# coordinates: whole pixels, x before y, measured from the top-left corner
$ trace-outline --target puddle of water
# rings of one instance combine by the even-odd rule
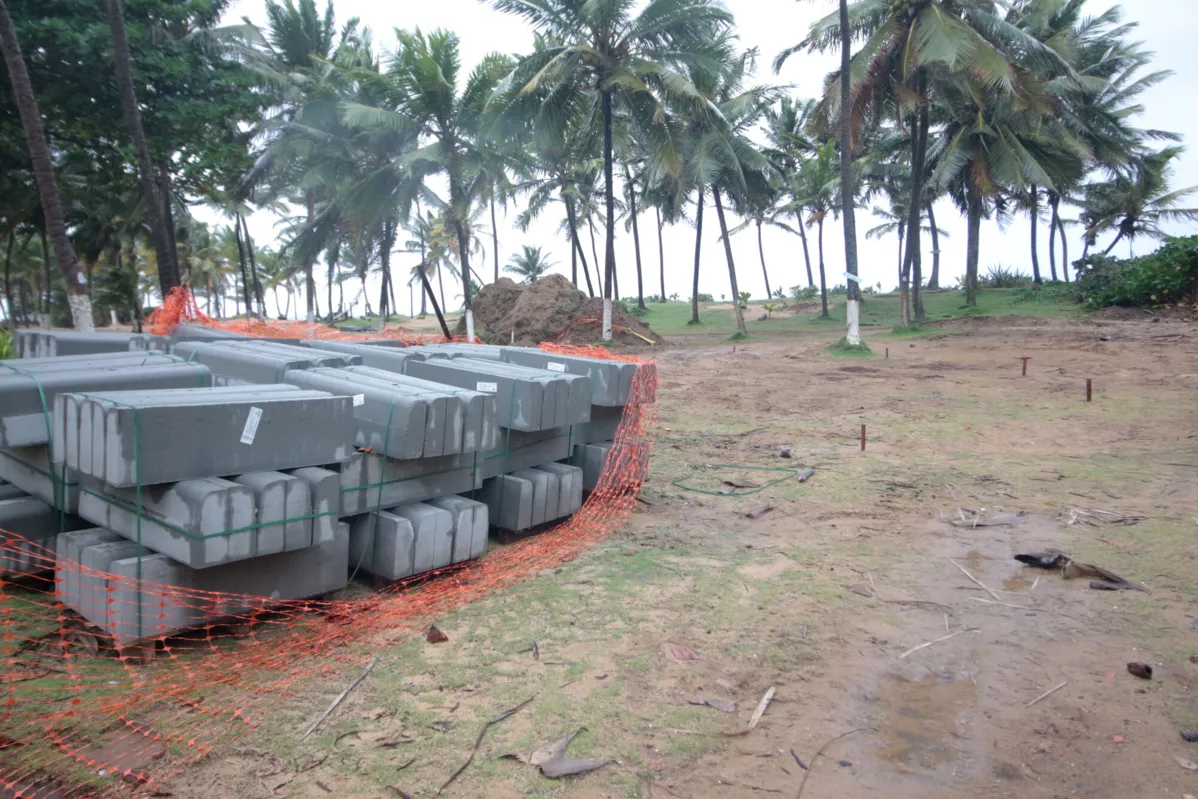
[[[944,681],[930,674],[917,682],[898,677],[885,677],[879,690],[880,698],[886,710],[886,721],[879,734],[884,744],[878,751],[879,757],[904,769],[931,769],[956,760],[957,716],[976,703],[976,685],[971,681]]]
[[[972,572],[980,572],[984,571],[984,561],[995,561],[994,557],[986,555],[976,550],[971,550],[965,555],[963,559],[965,567]]]

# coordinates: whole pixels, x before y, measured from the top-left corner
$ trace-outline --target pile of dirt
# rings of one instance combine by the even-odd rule
[[[601,342],[602,299],[589,299],[562,275],[550,275],[525,287],[505,277],[484,287],[473,301],[476,335],[489,343],[505,344],[514,341],[516,345],[533,346],[545,342],[591,345]],[[645,323],[630,314],[620,304],[613,306],[613,343],[626,346],[641,346],[662,341]],[[463,318],[458,324],[455,336],[465,336],[465,323]]]

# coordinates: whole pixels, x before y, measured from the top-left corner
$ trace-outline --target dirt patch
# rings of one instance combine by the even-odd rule
[[[505,277],[484,287],[474,300],[476,334],[490,343],[532,346],[545,342],[587,345],[600,343],[602,334],[602,299],[589,299],[562,275],[551,275],[526,286],[518,284]],[[630,314],[618,303],[613,308],[613,340],[616,345],[637,346],[659,343],[662,339],[644,323]],[[454,331],[457,336],[466,335],[465,322],[462,318]]]
[[[1100,309],[1092,314],[1093,319],[1103,321],[1151,321],[1155,319],[1168,319],[1192,322],[1198,315],[1198,307],[1180,306],[1169,306],[1149,309],[1140,307],[1121,307],[1113,306]]]
[[[1063,324],[1058,320],[1032,316],[1008,315],[997,316],[979,315],[932,321],[922,323],[922,327],[932,329],[965,329],[970,330],[999,328],[1004,329],[1023,327],[1040,327]]]

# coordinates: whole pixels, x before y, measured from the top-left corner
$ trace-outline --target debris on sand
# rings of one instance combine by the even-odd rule
[[[1151,665],[1139,662],[1129,662],[1127,665],[1128,672],[1134,676],[1147,680],[1151,680],[1153,675],[1153,670]]]
[[[565,752],[571,741],[581,732],[581,728],[526,750],[501,755],[502,759],[513,759],[539,768],[544,775],[553,779],[590,772],[607,765],[608,761],[595,761],[565,758]]]
[[[484,286],[472,302],[477,334],[487,343],[535,346],[544,342],[583,345],[598,344],[602,339],[602,299],[588,298],[561,275],[550,275],[525,286],[505,278]],[[615,302],[612,309],[613,341],[618,345],[643,347],[663,341],[649,326],[629,313],[620,302]],[[455,336],[465,336],[465,322],[462,318],[454,332]]]
[[[1133,590],[1147,592],[1144,587],[1130,582],[1118,575],[1101,567],[1076,561],[1065,552],[1054,549],[1046,549],[1041,551],[1014,555],[1016,560],[1036,568],[1051,570],[1059,569],[1064,579],[1091,578],[1090,588],[1102,590]]]

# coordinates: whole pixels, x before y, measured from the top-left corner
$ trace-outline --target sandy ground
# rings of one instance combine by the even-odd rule
[[[1179,730],[1198,727],[1198,482],[1198,329],[1180,322],[1077,322],[980,318],[950,325],[932,337],[874,342],[889,358],[833,359],[816,336],[734,344],[697,342],[660,351],[660,420],[645,503],[616,538],[576,561],[437,621],[451,640],[439,646],[412,639],[379,653],[380,666],[303,747],[295,739],[347,680],[320,686],[225,758],[193,768],[167,789],[176,796],[431,796],[465,759],[485,719],[533,694],[529,708],[490,730],[473,763],[442,795],[477,797],[912,797],[1173,797],[1198,793],[1198,775],[1174,759],[1198,761],[1198,745],[1183,742]],[[570,754],[612,761],[595,773],[556,782],[499,755],[579,728],[585,728]],[[1144,585],[1148,592],[1106,592],[1016,563],[1013,553],[1056,546]],[[772,687],[775,696],[754,730],[744,733],[760,698]],[[737,703],[733,714],[692,703],[708,697]],[[1153,664],[1150,682],[1127,673],[1129,660]],[[815,469],[810,480],[762,469]],[[724,479],[746,486],[735,497],[718,493]],[[1001,526],[964,524],[980,515],[1010,522]],[[405,736],[413,743],[381,750],[376,742]],[[1094,379],[1093,402],[1085,402],[1085,378]],[[1019,356],[1030,356],[1028,377],[1021,377]]]

